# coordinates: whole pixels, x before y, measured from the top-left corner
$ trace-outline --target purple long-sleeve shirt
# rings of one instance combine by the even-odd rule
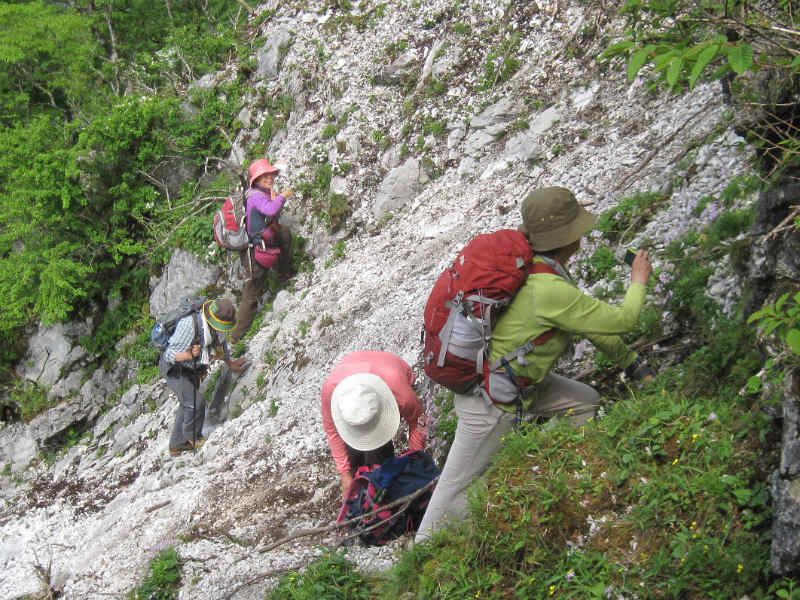
[[[246,207],[248,234],[252,237],[257,236],[262,233],[268,224],[273,220],[277,219],[285,201],[285,197],[281,193],[274,197],[270,190],[265,190],[261,188],[251,187],[247,192],[247,209]]]

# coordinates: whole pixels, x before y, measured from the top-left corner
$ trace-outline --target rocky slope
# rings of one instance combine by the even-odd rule
[[[67,599],[98,599],[123,594],[139,580],[150,558],[166,545],[176,544],[185,563],[182,597],[204,600],[262,598],[272,580],[262,574],[309,562],[326,536],[303,537],[264,553],[265,546],[291,533],[333,522],[338,510],[338,479],[329,455],[319,412],[319,389],[328,371],[346,352],[368,348],[395,352],[412,364],[418,362],[421,315],[429,288],[456,251],[476,233],[518,225],[520,199],[531,186],[562,185],[571,188],[591,211],[602,212],[635,192],[661,190],[672,199],[637,237],[657,248],[714,216],[708,211],[693,217],[693,210],[703,196],[718,196],[734,175],[747,171],[751,151],[731,129],[717,84],[705,84],[682,96],[650,91],[642,80],[628,82],[621,64],[599,65],[594,58],[620,31],[613,6],[569,1],[509,3],[492,0],[473,6],[436,0],[423,4],[406,0],[349,11],[332,9],[329,2],[262,5],[276,13],[259,25],[252,40],[260,58],[230,159],[239,163],[259,137],[272,99],[291,95],[294,107],[285,125],[270,141],[267,155],[286,166],[278,187],[300,187],[325,160],[335,168],[330,190],[346,195],[353,210],[332,234],[305,198],[292,198],[286,217],[310,243],[315,270],[295,277],[292,291],[268,299],[273,308],[248,346],[253,365],[235,384],[222,423],[210,423],[208,444],[197,454],[173,458],[166,453],[175,404],[161,382],[128,388],[111,410],[98,414],[113,390],[103,384],[125,374],[80,371],[80,360],[61,364],[82,373],[68,386],[59,368],[49,385],[66,389],[64,405],[91,426],[92,433],[51,464],[37,461],[41,442],[59,434],[55,413],[1,430],[0,448],[9,466],[3,475],[0,520],[0,598],[14,598],[38,591],[43,577]],[[239,285],[234,267],[200,270],[200,258],[178,253],[155,289],[151,308],[155,313],[194,282],[219,284],[232,296]],[[390,566],[396,545],[377,549],[351,548],[349,558],[371,569]],[[722,264],[712,294],[725,306],[736,299],[739,285]],[[81,351],[64,329],[40,331],[42,338],[66,340],[61,357]],[[232,76],[237,66],[202,80],[209,87]],[[506,82],[500,74],[514,56],[520,67]],[[41,361],[32,356],[26,377],[41,376]]]

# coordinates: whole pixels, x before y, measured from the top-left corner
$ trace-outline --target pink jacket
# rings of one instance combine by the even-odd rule
[[[343,474],[350,473],[350,464],[345,443],[336,430],[331,411],[331,399],[334,389],[344,378],[357,373],[372,373],[382,378],[392,391],[397,401],[400,415],[409,424],[409,450],[424,450],[426,437],[425,416],[423,408],[413,389],[414,377],[411,367],[400,357],[388,352],[372,351],[358,351],[345,356],[329,375],[322,387],[322,411],[323,423],[337,470]]]

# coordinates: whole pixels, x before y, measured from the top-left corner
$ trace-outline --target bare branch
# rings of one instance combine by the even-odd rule
[[[661,151],[667,147],[684,128],[698,116],[709,109],[711,105],[706,105],[701,108],[692,114],[683,124],[678,127],[649,153],[636,169],[624,176],[620,181],[613,189],[613,191],[619,190],[626,184],[628,180],[639,172]]]
[[[778,234],[784,231],[789,230],[794,228],[794,221],[800,214],[800,205],[793,205],[790,213],[774,228],[763,237],[762,240],[764,242],[768,241],[771,237],[777,237]]]
[[[248,5],[244,0],[236,0],[249,14],[255,16],[256,12],[253,8]]]

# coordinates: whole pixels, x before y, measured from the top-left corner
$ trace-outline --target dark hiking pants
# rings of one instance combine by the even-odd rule
[[[247,332],[254,318],[260,299],[264,292],[264,286],[268,270],[255,261],[252,249],[247,249],[240,253],[245,273],[250,273],[243,287],[237,313],[237,323],[231,334],[231,339],[240,340]],[[281,251],[278,266],[278,272],[282,274],[290,273],[291,267],[291,247],[292,233],[288,226],[281,224],[277,232],[277,243]]]
[[[189,441],[200,438],[203,426],[205,411],[205,403],[202,395],[198,391],[200,378],[198,374],[187,369],[175,368],[166,376],[167,386],[177,395],[178,405],[169,445],[169,449],[178,449],[185,446]]]

